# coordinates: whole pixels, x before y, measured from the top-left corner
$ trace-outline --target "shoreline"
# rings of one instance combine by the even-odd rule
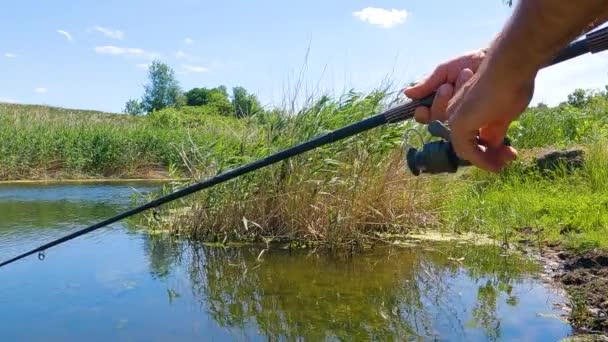
[[[108,183],[126,183],[139,182],[143,183],[147,182],[152,183],[160,183],[178,181],[187,181],[187,178],[76,178],[72,179],[68,178],[64,179],[51,178],[47,179],[29,179],[7,180],[1,180],[0,185],[8,185],[31,184],[49,185],[72,184],[85,184]]]
[[[551,285],[564,292],[570,301],[567,306],[569,313],[568,321],[574,330],[574,336],[594,336],[598,338],[608,338],[608,272],[606,268],[608,260],[608,254],[599,250],[580,252],[567,249],[560,246],[549,246],[541,251],[525,251],[538,260],[542,267],[546,279]]]

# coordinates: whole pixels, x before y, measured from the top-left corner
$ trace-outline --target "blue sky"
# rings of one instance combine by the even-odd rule
[[[438,63],[456,54],[487,45],[504,24],[511,12],[500,0],[422,1],[360,1],[332,0],[287,1],[271,0],[256,1],[146,0],[90,0],[68,1],[4,0],[0,16],[0,101],[47,104],[65,107],[120,111],[128,98],[140,98],[146,77],[146,66],[155,57],[174,67],[183,88],[241,85],[258,94],[264,105],[280,104],[294,84],[304,65],[306,52],[310,48],[303,79],[303,92],[339,94],[345,89],[370,90],[389,77],[395,89],[426,74]],[[558,103],[575,87],[594,88],[608,84],[608,56],[599,55],[586,57],[542,72],[538,80],[535,101]]]

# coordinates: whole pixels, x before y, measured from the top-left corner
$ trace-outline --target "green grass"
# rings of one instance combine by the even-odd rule
[[[147,176],[150,172],[171,170],[183,175],[191,171],[184,162],[201,156],[190,145],[204,147],[219,157],[227,158],[236,155],[242,142],[241,135],[246,129],[244,124],[235,119],[222,118],[221,123],[215,116],[201,115],[199,119],[203,124],[176,127],[165,122],[171,113],[161,112],[146,118],[129,117],[125,115],[37,106],[0,104],[0,180],[52,178],[105,177],[128,177]]]
[[[326,243],[332,246],[362,243],[378,232],[405,232],[412,228],[428,225],[433,221],[430,211],[426,211],[433,197],[423,193],[428,181],[415,179],[406,174],[400,147],[403,127],[386,126],[324,147],[196,194],[187,200],[177,202],[166,209],[179,208],[170,223],[170,230],[199,240],[212,241],[299,241],[309,243]],[[297,113],[290,114],[279,111],[268,112],[249,119],[257,128],[257,147],[249,153],[237,154],[239,164],[247,163],[359,120],[381,110],[386,99],[382,91],[366,95],[350,93],[338,99],[323,98]],[[200,168],[197,179],[213,175],[222,170]]]
[[[472,169],[452,185],[455,189],[450,197],[446,199],[442,220],[446,226],[459,231],[475,231],[489,234],[506,243],[518,240],[528,240],[541,246],[551,243],[562,243],[570,248],[585,250],[599,247],[608,250],[608,98],[602,93],[588,97],[584,104],[577,107],[565,104],[550,108],[530,108],[511,127],[508,134],[523,157],[500,175],[494,175]],[[579,147],[586,151],[584,168],[568,173],[564,168],[556,170],[549,175],[540,173],[533,166],[534,157],[547,150]]]
[[[492,175],[477,171],[470,174],[467,180],[453,185],[459,188],[452,197],[446,200],[446,210],[443,220],[454,229],[464,231],[471,230],[489,234],[506,243],[516,240],[525,239],[543,246],[549,243],[563,243],[568,247],[583,250],[598,247],[608,249],[608,148],[605,139],[586,146],[586,162],[582,169],[570,173],[563,168],[549,175],[541,174],[523,162],[514,165],[501,175]]]
[[[336,143],[200,193],[190,199],[172,205],[179,208],[164,227],[195,239],[209,241],[278,241],[285,240],[334,246],[378,243],[378,233],[404,234],[416,228],[426,227],[478,232],[490,235],[508,244],[524,239],[541,246],[551,243],[563,243],[571,248],[586,249],[597,247],[608,248],[608,155],[606,148],[608,101],[605,96],[596,96],[580,107],[565,105],[553,108],[531,108],[511,127],[509,135],[525,157],[500,175],[492,175],[472,168],[456,176],[411,177],[405,168],[400,147],[404,126],[386,126]],[[262,137],[252,155],[242,155],[240,162],[245,163],[361,119],[381,110],[386,100],[382,92],[365,95],[350,93],[338,99],[323,98],[292,116],[276,111],[253,119]],[[587,151],[584,168],[573,173],[557,170],[552,175],[541,174],[531,166],[531,157],[546,149],[580,146]],[[214,173],[200,172],[200,178]]]
[[[472,168],[456,176],[411,177],[405,167],[401,145],[404,128],[417,126],[410,123],[382,127],[335,143],[215,187],[164,207],[166,220],[149,222],[152,229],[169,230],[195,239],[213,242],[236,241],[297,241],[305,244],[364,245],[383,241],[381,236],[406,233],[415,228],[428,227],[487,233],[507,243],[524,238],[540,245],[558,241],[577,249],[608,248],[608,98],[602,94],[590,97],[578,107],[563,105],[553,108],[531,108],[508,130],[514,144],[525,156],[500,175],[491,175]],[[170,108],[142,117],[34,106],[0,104],[0,179],[140,176],[159,169],[196,180],[212,176],[365,118],[382,110],[390,99],[380,90],[366,95],[350,92],[339,98],[323,97],[296,113],[273,109],[243,120],[221,116],[199,107]],[[530,167],[530,158],[544,149],[580,146],[587,151],[585,167],[572,173],[558,170],[551,175],[541,174]],[[176,184],[171,190],[186,184]]]

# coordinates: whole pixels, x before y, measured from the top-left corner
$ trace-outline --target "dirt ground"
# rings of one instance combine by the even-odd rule
[[[554,247],[544,252],[542,258],[554,280],[565,288],[570,298],[570,321],[577,333],[593,333],[608,336],[608,252],[592,251],[581,254],[564,250],[559,247]]]

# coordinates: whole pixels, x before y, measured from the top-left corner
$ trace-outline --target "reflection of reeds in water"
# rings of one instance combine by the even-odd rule
[[[535,270],[534,266],[517,257],[500,257],[500,249],[492,247],[463,247],[452,244],[441,244],[427,250],[421,248],[360,254],[349,258],[321,254],[309,255],[302,252],[270,251],[264,255],[261,262],[257,258],[259,250],[252,248],[193,248],[189,250],[192,258],[190,273],[193,292],[213,318],[223,327],[266,336],[272,340],[304,338],[314,340],[338,339],[359,340],[390,340],[414,337],[432,338],[447,330],[454,336],[464,336],[466,328],[472,324],[481,327],[492,341],[500,337],[500,321],[496,310],[499,294],[513,296],[510,292],[525,274]],[[477,291],[478,302],[473,309],[473,322],[466,321],[470,318],[463,311],[452,287],[464,273],[471,283],[478,284],[470,291]],[[511,303],[517,305],[516,297]]]

